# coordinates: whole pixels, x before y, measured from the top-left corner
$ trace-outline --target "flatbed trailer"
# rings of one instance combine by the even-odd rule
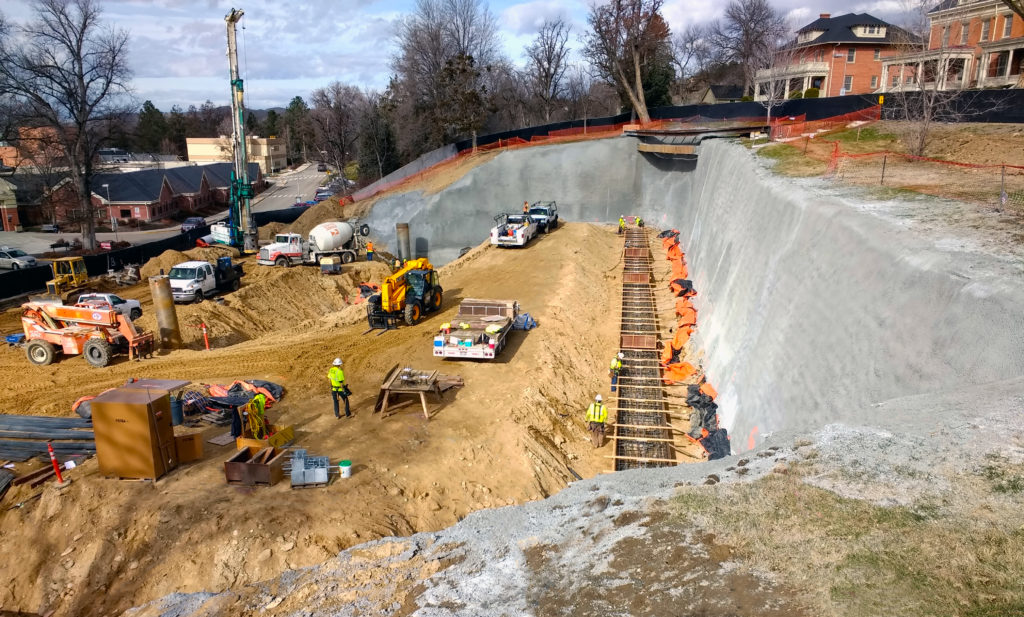
[[[487,300],[466,298],[462,300],[458,312],[440,333],[434,337],[433,355],[437,357],[459,359],[494,359],[505,347],[509,333],[519,312],[518,302],[511,300]]]

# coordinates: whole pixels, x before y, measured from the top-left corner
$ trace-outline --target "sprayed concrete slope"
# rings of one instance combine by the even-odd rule
[[[530,179],[530,199],[557,198],[567,220],[609,220],[620,212],[639,213],[655,224],[680,228],[699,295],[700,337],[708,369],[719,388],[722,413],[735,433],[734,450],[743,450],[755,425],[760,439],[775,433],[749,462],[729,458],[705,464],[611,474],[576,483],[549,499],[520,506],[479,511],[444,531],[368,543],[340,553],[337,559],[266,582],[217,594],[174,594],[130,613],[134,617],[234,614],[302,615],[539,615],[575,611],[582,614],[666,615],[682,606],[708,614],[767,615],[763,604],[735,605],[737,590],[754,589],[761,603],[777,602],[778,614],[801,615],[799,608],[782,605],[793,594],[763,581],[729,581],[727,590],[717,586],[724,572],[708,549],[693,545],[684,526],[659,539],[657,512],[683,486],[752,482],[792,463],[811,466],[806,482],[848,497],[889,505],[947,502],[977,484],[975,476],[956,475],[979,467],[990,452],[1013,447],[1013,435],[1020,435],[1024,400],[1020,329],[1024,283],[1004,273],[1017,267],[985,254],[943,250],[913,228],[867,213],[861,204],[834,199],[821,187],[803,188],[765,173],[744,149],[724,143],[705,146],[697,167],[653,166],[638,156],[633,141],[623,139],[506,153],[434,198],[403,197],[411,221],[459,219],[436,238],[435,248],[476,242],[493,207],[522,200],[515,182]],[[644,575],[644,565],[657,562],[658,576]],[[574,169],[586,169],[587,179],[578,181]],[[628,547],[646,542],[630,557]]]
[[[474,245],[487,236],[495,212],[513,211],[524,201],[555,199],[565,221],[612,221],[620,214],[640,214],[657,227],[678,227],[699,296],[695,299],[700,321],[696,344],[704,349],[703,361],[720,392],[721,418],[733,436],[733,451],[747,450],[772,431],[817,427],[832,421],[855,419],[863,406],[898,397],[943,391],[1024,375],[1024,285],[999,273],[1004,264],[987,255],[942,249],[905,226],[869,214],[852,202],[769,175],[743,147],[721,142],[706,143],[697,164],[644,157],[629,137],[506,152],[438,194],[406,193],[381,200],[370,216],[374,229],[393,229],[396,221],[410,221],[419,251],[442,263],[455,257],[460,247]]]

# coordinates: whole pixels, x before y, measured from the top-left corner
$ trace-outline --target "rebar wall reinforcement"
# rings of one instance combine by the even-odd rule
[[[612,457],[615,471],[630,469],[668,466],[678,464],[674,444],[676,432],[669,422],[670,411],[664,396],[657,343],[660,330],[654,293],[652,253],[645,229],[630,226],[625,230],[623,257],[624,261],[620,323],[620,349],[624,354],[616,399],[616,415],[613,436],[615,453]]]

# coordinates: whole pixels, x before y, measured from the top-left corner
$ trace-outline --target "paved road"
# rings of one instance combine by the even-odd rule
[[[312,199],[317,187],[326,181],[326,174],[315,171],[315,166],[307,164],[293,171],[281,174],[271,179],[275,184],[254,199],[253,211],[267,211],[291,207],[300,197],[303,202]],[[58,234],[34,232],[0,232],[0,246],[9,246],[19,248],[31,254],[40,254],[50,249],[50,244],[62,238],[70,242],[81,237],[80,233],[64,233]],[[179,225],[163,229],[142,231],[131,231],[123,230],[116,233],[98,233],[97,237],[99,241],[112,241],[116,239],[137,244],[163,239],[180,233]],[[227,218],[227,211],[206,218],[208,222],[215,222]]]

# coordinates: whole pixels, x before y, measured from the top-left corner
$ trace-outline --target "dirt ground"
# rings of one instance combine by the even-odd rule
[[[128,377],[173,378],[223,384],[239,378],[268,379],[286,387],[285,399],[269,411],[272,421],[294,425],[297,445],[314,454],[353,460],[354,476],[321,489],[290,490],[287,481],[271,488],[238,488],[225,485],[221,464],[234,450],[207,443],[203,461],[182,467],[155,483],[101,478],[94,458],[70,472],[69,490],[12,488],[0,511],[0,544],[4,554],[22,557],[0,561],[0,605],[6,609],[83,616],[114,613],[175,591],[217,591],[274,576],[287,569],[313,565],[365,540],[447,527],[473,510],[540,499],[565,487],[572,470],[587,478],[607,469],[611,445],[592,450],[582,422],[582,409],[594,392],[607,391],[604,363],[616,346],[617,324],[607,319],[620,285],[620,240],[611,229],[585,224],[567,224],[521,250],[500,250],[484,244],[439,271],[445,292],[443,310],[414,327],[366,335],[364,305],[350,305],[358,281],[378,281],[390,272],[379,262],[348,265],[341,276],[323,277],[313,268],[267,268],[247,259],[243,288],[223,298],[177,308],[187,349],[160,353],[142,362],[119,361],[103,369],[90,368],[81,357],[64,358],[48,367],[30,366],[21,350],[0,348],[0,371],[18,378],[0,385],[0,412],[68,416],[74,399],[123,383]],[[512,333],[509,345],[496,362],[445,362],[431,356],[432,335],[465,297],[514,298],[540,322],[537,330]],[[466,386],[433,403],[429,421],[410,403],[385,420],[371,412],[382,377],[396,363],[464,377]],[[337,420],[332,414],[326,372],[333,357],[342,356],[353,395],[354,418]],[[146,285],[123,289],[123,295],[143,300],[142,328],[156,325]],[[18,331],[17,310],[0,313],[0,331]],[[203,351],[197,321],[207,322],[214,350]],[[225,428],[209,428],[203,438],[224,434]],[[17,464],[18,474],[41,463]]]

